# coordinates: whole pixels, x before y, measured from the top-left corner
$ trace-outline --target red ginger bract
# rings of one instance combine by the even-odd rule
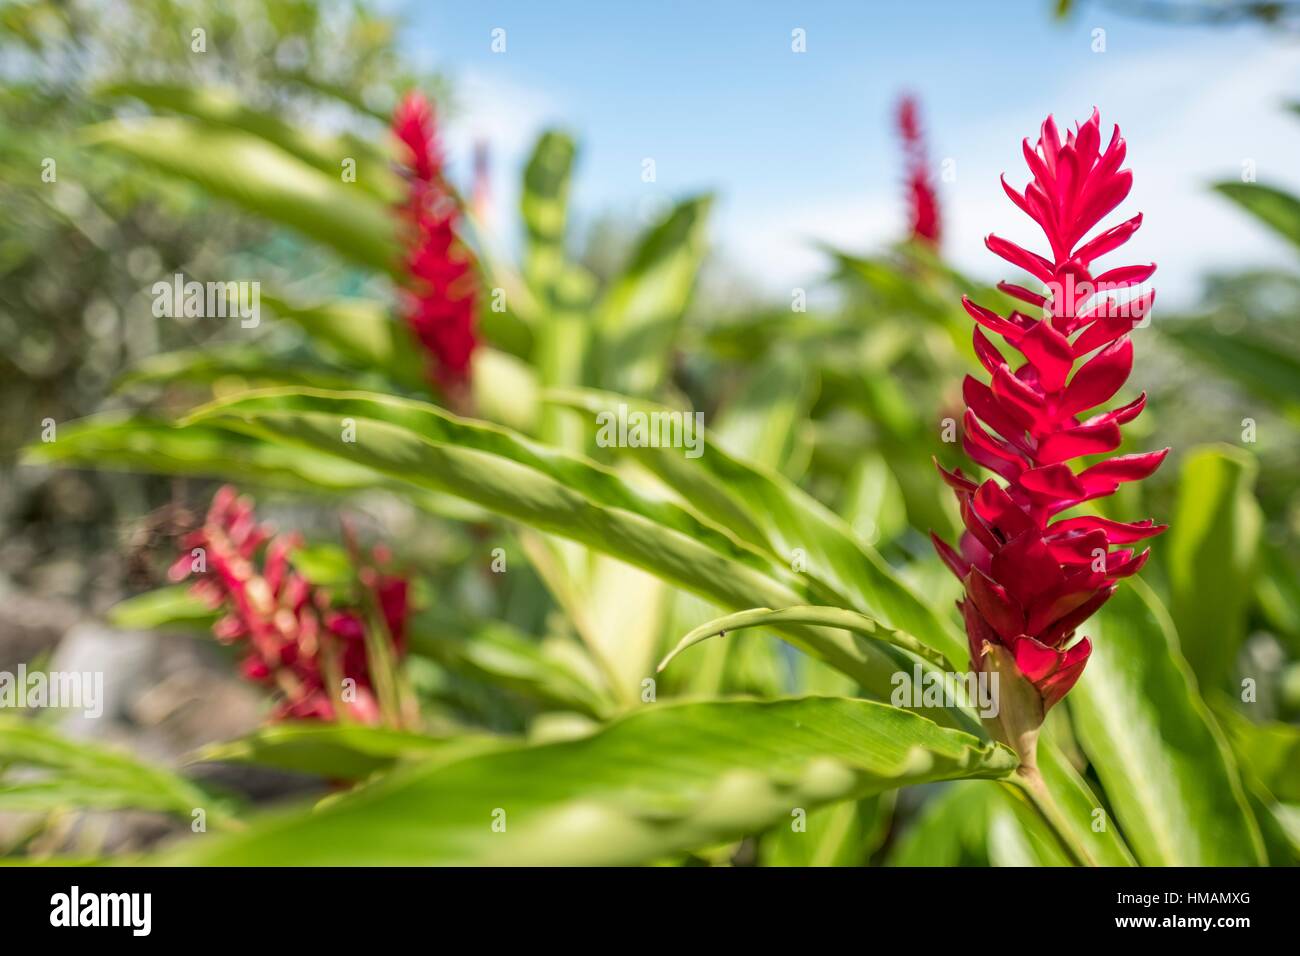
[[[289,557],[300,542],[296,535],[273,536],[267,527],[258,523],[250,500],[239,496],[232,486],[223,486],[214,497],[203,526],[182,539],[186,552],[173,564],[169,576],[176,581],[198,576],[192,591],[214,609],[225,611],[213,629],[218,640],[241,648],[241,672],[248,680],[278,689],[282,696],[273,718],[333,720],[341,689],[332,686],[334,679],[355,681],[355,699],[347,702],[350,719],[373,724],[382,720],[365,643],[367,614],[357,607],[333,608],[328,595],[292,568]],[[408,581],[367,567],[362,573],[363,584],[370,589],[391,640],[394,656],[400,657],[405,651]]]
[[[409,92],[393,115],[392,130],[404,147],[402,168],[407,184],[407,198],[400,211],[407,227],[406,282],[400,299],[404,319],[428,354],[430,380],[436,387],[458,398],[465,390],[470,378],[472,357],[478,342],[475,329],[476,301],[472,259],[455,234],[460,213],[443,177],[443,163],[432,104],[419,93]]]
[[[929,174],[924,138],[921,131],[916,100],[910,96],[904,96],[898,103],[897,119],[905,154],[911,236],[935,246],[939,244],[941,237],[940,213],[938,199]]]
[[[1052,253],[1048,259],[991,234],[985,241],[989,249],[1047,285],[1046,296],[1003,282],[1001,290],[1043,312],[1040,320],[1015,310],[1005,317],[962,298],[975,323],[973,347],[992,381],[987,384],[968,375],[963,383],[965,410],[962,445],[969,457],[1005,480],[1005,486],[991,478],[979,485],[959,471],[940,470],[958,499],[965,528],[957,551],[932,534],[938,554],[966,587],[960,604],[974,667],[998,666],[1002,649],[1041,698],[1042,714],[1062,698],[1080,677],[1092,648],[1086,637],[1072,643],[1077,628],[1111,597],[1118,579],[1137,573],[1150,553],[1116,546],[1132,544],[1164,531],[1150,520],[1125,523],[1089,516],[1052,520],[1079,503],[1112,494],[1121,483],[1145,478],[1156,469],[1169,450],[1113,457],[1075,472],[1069,460],[1114,451],[1121,443],[1120,427],[1141,413],[1146,396],[1083,420],[1084,412],[1110,400],[1124,384],[1132,368],[1133,348],[1128,333],[1148,313],[1155,293],[1136,294],[1123,303],[1096,293],[1140,285],[1154,272],[1155,265],[1123,266],[1092,277],[1092,261],[1122,245],[1142,223],[1140,214],[1080,244],[1086,234],[1128,195],[1133,177],[1121,167],[1127,148],[1117,126],[1105,150],[1101,150],[1100,117],[1096,112],[1062,142],[1051,116],[1044,122],[1036,149],[1022,145],[1033,178],[1022,194],[1002,181],[1009,197],[1043,229]],[[1008,364],[983,330],[994,333],[1026,359],[1016,368]]]

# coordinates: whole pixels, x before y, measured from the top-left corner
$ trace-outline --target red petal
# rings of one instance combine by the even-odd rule
[[[973,302],[969,297],[963,296],[961,301],[966,310],[976,321],[997,334],[1003,335],[1012,341],[1018,340],[1022,333],[1021,328],[1017,325],[994,312]]]
[[[1020,672],[1032,683],[1037,684],[1056,671],[1063,656],[1060,652],[1042,644],[1032,637],[1025,637],[1016,642],[1014,650],[1015,663]]]
[[[1140,213],[1130,219],[1101,233],[1080,247],[1074,256],[1088,263],[1117,248],[1128,240],[1141,225],[1143,217]]]
[[[1084,470],[1078,476],[1081,483],[1087,490],[1088,498],[1099,497],[1113,493],[1121,483],[1144,479],[1156,470],[1171,450],[1166,448],[1155,452],[1140,453],[1118,456],[1096,464]]]
[[[1040,464],[1045,465],[1063,462],[1073,458],[1112,451],[1120,445],[1122,438],[1118,425],[1112,422],[1103,422],[1096,424],[1087,424],[1049,435],[1040,443],[1035,458]]]
[[[1143,283],[1149,279],[1156,269],[1156,264],[1151,264],[1120,267],[1106,272],[1096,277],[1095,286],[1099,293]]]
[[[1025,608],[1041,595],[1059,586],[1064,579],[1059,566],[1052,557],[1039,532],[1035,529],[1017,536],[993,555],[991,569],[993,578],[1002,584],[1020,607]]]
[[[1006,294],[1023,302],[1043,309],[1047,303],[1046,297],[1038,293],[1033,292],[1021,286],[1000,280],[997,284],[998,289]]]
[[[991,374],[995,374],[997,369],[1006,365],[1006,361],[997,348],[984,334],[977,325],[973,330],[973,340],[974,350],[981,363]]]
[[[1017,420],[1032,430],[1045,423],[1046,415],[1043,396],[1032,387],[1011,373],[1005,364],[993,372],[992,390],[999,399],[1003,408]]]
[[[1046,283],[1051,280],[1053,272],[1053,264],[1045,258],[997,236],[990,233],[985,242],[987,248],[1010,263],[1023,269]]]
[[[1039,685],[1039,692],[1043,695],[1045,712],[1066,695],[1081,676],[1091,651],[1091,644],[1084,638],[1067,652],[1066,657],[1067,663],[1063,663],[1058,671]],[[1076,655],[1076,649],[1080,649]]]
[[[1135,419],[1144,408],[1147,394],[1143,392],[1133,401],[1110,411],[1094,416],[1082,424],[1090,426],[1108,422],[1112,422],[1117,425],[1123,425]]]
[[[1036,367],[1042,387],[1047,392],[1056,392],[1064,386],[1074,361],[1074,351],[1068,339],[1046,322],[1039,322],[1017,342],[1016,346]]]
[[[967,410],[963,419],[962,447],[973,460],[1010,481],[1015,479],[1026,468],[1023,460],[1004,444],[996,440],[985,431],[971,411]]]
[[[1097,516],[1079,516],[1058,521],[1049,526],[1049,533],[1058,534],[1069,531],[1088,532],[1099,529],[1105,531],[1110,544],[1122,544],[1131,543],[1160,534],[1167,526],[1154,524],[1150,519],[1131,523],[1124,523]]]
[[[1131,340],[1126,335],[1100,352],[1079,369],[1072,379],[1060,404],[1061,414],[1073,415],[1108,401],[1126,381],[1132,369],[1133,351]]]
[[[967,593],[976,606],[981,617],[1004,639],[1010,639],[1024,633],[1024,615],[1009,597],[1005,589],[992,580],[977,568],[972,568],[966,579],[966,589]]]
[[[1023,453],[1028,454],[1029,448],[1024,439],[1025,430],[1000,404],[989,387],[968,375],[963,382],[963,396],[968,407],[986,424],[991,427]]]
[[[1115,590],[1113,585],[1098,591],[1087,601],[1058,619],[1045,629],[1040,636],[1041,640],[1054,646],[1066,640],[1080,625],[1094,614],[1108,600]]]
[[[1095,598],[1097,593],[1095,590],[1082,590],[1059,594],[1047,594],[1034,603],[1027,615],[1026,629],[1029,634],[1036,635],[1047,630],[1051,625]],[[1053,632],[1053,637],[1064,637]],[[1056,641],[1045,641],[1050,645]]]
[[[959,580],[964,580],[971,570],[970,564],[950,546],[931,531],[930,538],[940,558]]]
[[[959,468],[951,472],[943,468],[936,458],[931,457],[933,462],[947,484],[960,494],[973,494],[977,487],[975,483],[964,476]]]
[[[972,499],[972,506],[979,516],[1009,539],[1037,527],[1034,522],[994,480],[988,480],[981,484]]]
[[[1085,533],[1071,533],[1063,535],[1050,535],[1043,538],[1053,556],[1059,563],[1066,566],[1077,565],[1090,566],[1099,551],[1104,554],[1109,546],[1105,532],[1100,529]]]
[[[1067,465],[1058,463],[1051,465],[1027,470],[1020,476],[1019,483],[1027,490],[1043,496],[1048,496],[1062,500],[1077,500],[1085,495],[1086,491],[1073,472]]]

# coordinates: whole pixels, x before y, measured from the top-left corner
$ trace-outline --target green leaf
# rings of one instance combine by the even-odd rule
[[[852,610],[830,607],[795,606],[780,609],[758,608],[740,612],[716,619],[698,627],[686,635],[660,663],[657,669],[662,670],[682,651],[712,637],[725,635],[731,631],[752,628],[768,627],[791,623],[841,628],[869,639],[906,650],[919,656],[942,668],[947,664],[940,654],[908,634],[885,627],[868,616]]]
[[[359,393],[271,390],[211,404],[196,412],[192,419],[241,429],[280,447],[314,449],[422,488],[455,494],[507,517],[601,551],[734,610],[756,606],[783,607],[812,603],[809,584],[672,503],[649,498],[593,462],[524,440],[502,428],[457,418],[436,407],[407,400]],[[786,624],[783,635],[858,680],[866,692],[883,699],[890,695],[892,674],[911,669],[912,658],[891,648],[886,654],[867,640],[844,632]],[[357,422],[357,441],[341,442],[339,423],[345,416]],[[970,718],[962,710],[938,710],[935,717],[968,727]]]
[[[1149,866],[1216,866],[1255,865],[1264,861],[1260,834],[1248,808],[1238,772],[1221,734],[1196,691],[1189,670],[1179,652],[1172,622],[1153,594],[1140,580],[1124,583],[1089,626],[1094,649],[1083,676],[1067,698],[1080,741],[1102,783],[1129,844],[1141,864]]]
[[[1061,817],[1069,829],[1068,835],[1075,845],[1084,848],[1098,866],[1136,866],[1136,861],[1120,835],[1114,821],[1105,816],[1099,817],[1097,811],[1104,810],[1101,802],[1060,750],[1048,740],[1044,739],[1039,742],[1038,758],[1040,770],[1051,794],[1061,812]],[[1099,820],[1104,821],[1104,829],[1097,830]]]
[[[317,865],[331,863],[409,865],[611,865],[650,862],[761,830],[788,819],[793,807],[816,808],[917,782],[964,777],[998,778],[1013,769],[1016,759],[1006,748],[939,727],[924,718],[871,701],[807,698],[767,702],[737,701],[649,705],[581,739],[489,752],[444,764],[399,770],[368,786],[319,806],[314,813],[267,818],[238,834],[190,842],[165,861],[209,865]]]
[[[1275,721],[1254,723],[1225,703],[1221,705],[1216,701],[1214,711],[1224,729],[1236,755],[1247,770],[1254,775],[1273,797],[1282,802],[1300,802],[1300,729],[1294,725]]]
[[[271,488],[320,494],[361,492],[398,485],[372,470],[345,459],[267,442],[212,425],[198,424],[179,429],[169,423],[106,414],[59,426],[58,441],[33,445],[24,450],[24,463],[58,463],[84,467],[176,475],[195,475],[256,484]],[[481,520],[485,514],[460,500],[428,492],[412,494],[402,485],[413,503],[434,514],[465,521]]]
[[[286,122],[274,114],[252,108],[240,101],[234,91],[211,86],[197,87],[137,82],[112,83],[95,91],[103,98],[134,98],[153,108],[187,116],[209,126],[224,127],[255,135],[341,182],[344,159],[351,159],[355,164],[355,187],[371,193],[386,203],[396,203],[401,197],[401,180],[392,171],[389,156],[361,138],[347,134],[332,136],[313,132]]]
[[[716,437],[724,449],[735,456],[788,475],[797,474],[795,462],[806,461],[806,448],[799,448],[799,442],[815,392],[813,378],[803,358],[787,353],[777,353],[757,365],[740,393],[729,400],[715,429]]]
[[[536,641],[500,622],[482,621],[463,629],[446,626],[427,613],[416,617],[411,626],[412,652],[429,656],[447,668],[464,673],[552,708],[571,710],[598,719],[608,716],[613,709],[608,694],[560,656],[549,651],[545,643]]]
[[[232,762],[256,764],[294,772],[319,776],[332,780],[361,780],[380,770],[388,770],[404,761],[442,760],[491,745],[491,738],[469,737],[436,737],[373,726],[317,722],[270,724],[242,738],[206,747],[195,756],[195,762]]]
[[[1170,593],[1170,608],[1182,651],[1202,687],[1223,688],[1232,678],[1237,654],[1246,633],[1262,519],[1253,491],[1258,467],[1252,455],[1230,446],[1203,446],[1195,449],[1184,459],[1166,547]]]
[[[628,265],[607,290],[599,306],[598,324],[603,342],[602,366],[604,386],[633,394],[647,394],[657,387],[667,372],[671,347],[690,297],[705,251],[705,227],[712,201],[708,195],[682,201],[641,237]]]
[[[117,387],[123,389],[139,386],[181,383],[187,386],[208,385],[224,379],[236,379],[260,385],[289,385],[333,389],[357,386],[357,376],[321,363],[286,358],[244,345],[231,345],[222,347],[177,351],[151,356],[136,363],[119,378]]]
[[[1271,544],[1265,536],[1261,541],[1260,567],[1255,580],[1255,597],[1261,614],[1268,625],[1287,647],[1293,659],[1300,658],[1300,564],[1282,549]]]
[[[262,139],[241,130],[212,126],[179,117],[152,117],[133,120],[112,120],[89,128],[84,133],[89,144],[109,147],[165,172],[192,181],[209,192],[268,219],[292,227],[362,265],[385,272],[395,271],[401,259],[393,214],[383,202],[319,170]]]
[[[171,628],[193,631],[208,631],[219,615],[191,593],[190,584],[180,584],[160,588],[125,599],[109,610],[107,617],[113,627],[123,630],[153,630]]]
[[[204,809],[209,823],[219,827],[229,823],[231,807],[228,799],[217,796],[168,769],[148,764],[116,749],[93,743],[72,740],[34,720],[0,717],[0,808],[6,811],[45,810],[62,807],[108,809],[136,809],[169,813],[188,820],[195,809]],[[25,771],[21,778],[9,772],[16,767]]]
[[[550,298],[566,267],[564,246],[570,179],[576,148],[572,138],[561,131],[548,130],[541,135],[525,168],[520,209],[524,223],[526,240],[524,275],[538,297],[544,301]]]
[[[989,825],[994,806],[999,799],[996,788],[973,782],[960,782],[946,788],[924,804],[919,817],[903,830],[900,840],[889,850],[887,865],[905,867],[932,866],[991,866],[989,847]]]
[[[421,359],[422,353],[406,326],[394,320],[385,303],[359,298],[330,300],[311,304],[297,304],[263,292],[261,299],[277,316],[298,326],[327,353],[349,367],[378,370],[407,390],[423,392],[428,388]]]
[[[952,661],[963,660],[968,653],[965,640],[952,622],[941,616],[904,583],[877,552],[865,545],[842,519],[779,474],[733,457],[706,440],[702,455],[688,459],[681,449],[648,448],[626,449],[697,510],[780,563],[791,563],[802,556],[803,575],[830,588],[831,599],[815,603],[849,605],[890,627],[910,633]],[[628,412],[663,413],[668,409],[646,402],[592,390],[554,391],[545,398],[596,414],[616,415],[621,404]]]
[[[1281,349],[1277,344],[1243,330],[1227,334],[1217,331],[1208,322],[1187,320],[1165,322],[1159,327],[1162,336],[1210,366],[1217,372],[1234,381],[1251,394],[1267,402],[1292,421],[1300,421],[1300,357]]]
[[[1300,200],[1288,193],[1274,187],[1259,183],[1246,183],[1227,181],[1214,184],[1214,189],[1236,203],[1295,245],[1300,247]]]
[[[759,861],[761,866],[796,867],[846,867],[863,865],[888,833],[893,794],[886,793],[856,801],[846,801],[809,813],[800,808],[793,810],[790,818],[763,836],[760,846]]]

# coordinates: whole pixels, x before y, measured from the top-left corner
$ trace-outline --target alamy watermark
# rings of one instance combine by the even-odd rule
[[[225,318],[238,317],[242,328],[256,328],[260,323],[260,281],[212,281],[201,283],[195,280],[186,281],[183,273],[175,273],[171,280],[161,280],[154,283],[151,290],[154,297],[152,312],[157,318]]]
[[[138,937],[150,935],[152,894],[147,892],[116,893],[104,892],[83,892],[74,884],[67,893],[56,893],[50,898],[51,911],[49,920],[52,927],[123,927],[131,929],[133,935]]]
[[[652,411],[631,410],[626,403],[620,403],[614,411],[600,411],[596,417],[598,428],[595,441],[600,448],[619,447],[686,448],[685,457],[693,459],[702,456],[704,443],[704,416],[702,412],[686,412],[671,410]]]
[[[25,664],[19,664],[16,672],[0,671],[0,709],[57,708],[80,709],[87,718],[97,718],[103,715],[103,672],[28,671]]]
[[[912,709],[948,707],[966,705],[974,707],[981,718],[995,718],[999,712],[999,674],[995,672],[977,672],[951,673],[934,670],[924,670],[918,663],[911,673],[897,670],[891,677],[892,691],[890,701],[894,707]]]
[[[1073,273],[1066,273],[1063,282],[1053,281],[1047,282],[1043,307],[1043,317],[1049,319],[1053,317],[1054,303],[1077,303],[1076,310],[1081,316],[1084,311],[1095,309],[1104,310],[1105,316],[1137,320],[1134,327],[1143,328],[1149,326],[1153,295],[1144,282],[1137,282],[1129,280],[1109,281],[1085,280],[1077,282]]]

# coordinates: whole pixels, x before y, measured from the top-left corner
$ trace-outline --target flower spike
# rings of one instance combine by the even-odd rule
[[[404,148],[401,168],[406,180],[408,198],[400,210],[407,229],[405,271],[400,305],[403,317],[427,353],[430,381],[456,404],[463,407],[467,401],[472,357],[478,343],[475,327],[476,288],[472,260],[457,236],[459,208],[443,177],[443,161],[433,107],[420,93],[409,92],[395,111],[391,129]]]
[[[962,389],[966,405],[962,443],[969,457],[1001,478],[976,482],[958,472],[939,471],[958,499],[965,530],[956,549],[932,535],[937,554],[964,585],[961,609],[974,668],[995,671],[1021,688],[1005,695],[1000,733],[1032,768],[1037,731],[1047,711],[1070,690],[1084,670],[1092,645],[1076,631],[1112,594],[1119,580],[1138,571],[1150,552],[1119,548],[1165,530],[1148,520],[1128,524],[1090,515],[1053,520],[1060,512],[1116,491],[1120,483],[1146,478],[1169,451],[1121,455],[1078,469],[1070,463],[1077,458],[1113,453],[1121,444],[1120,427],[1136,418],[1145,405],[1145,393],[1111,410],[1084,416],[1120,393],[1133,367],[1132,328],[1148,314],[1155,293],[1149,291],[1119,302],[1104,293],[1145,283],[1155,265],[1125,266],[1092,275],[1093,261],[1121,247],[1143,223],[1141,214],[1084,239],[1131,191],[1132,174],[1121,167],[1127,148],[1117,127],[1104,148],[1096,110],[1086,122],[1067,132],[1063,142],[1051,116],[1043,123],[1037,145],[1022,148],[1033,178],[1021,192],[1002,180],[1007,197],[1043,229],[1050,258],[990,234],[986,242],[989,250],[1045,284],[1045,293],[1002,282],[998,288],[1042,314],[1040,319],[1016,311],[1005,317],[964,297],[961,303],[974,321],[974,347],[990,381],[968,376]],[[1010,365],[989,336],[999,337],[1021,357]]]
[[[912,237],[935,247],[939,245],[941,237],[941,220],[938,198],[929,173],[924,139],[920,124],[916,99],[905,95],[897,105],[897,122],[905,153],[908,198]]]

